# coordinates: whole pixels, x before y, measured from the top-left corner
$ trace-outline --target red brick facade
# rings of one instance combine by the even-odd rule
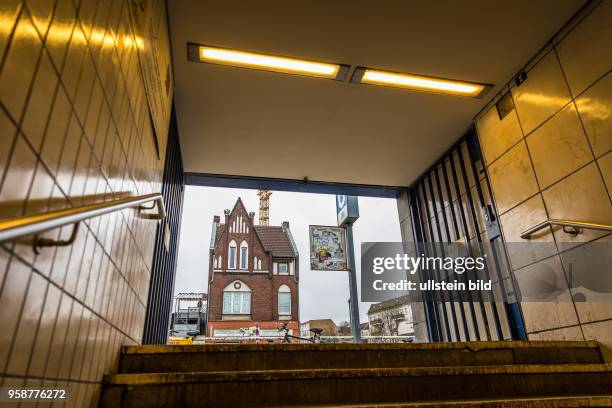
[[[299,307],[299,257],[291,236],[288,223],[283,223],[283,227],[273,226],[255,226],[254,221],[254,213],[248,213],[239,198],[231,212],[226,209],[224,223],[220,222],[220,216],[213,219],[213,232],[209,260],[208,305],[208,336],[222,335],[233,330],[251,328],[256,326],[262,329],[270,329],[278,327],[281,321],[289,323],[289,327],[297,333],[299,319],[298,315]],[[240,290],[250,290],[250,313],[223,313],[224,290],[233,291],[235,281],[240,283]],[[290,289],[291,297],[290,315],[279,316],[278,309],[279,290],[283,284]],[[248,246],[247,265],[240,259],[242,255],[241,246],[244,242]],[[233,240],[236,249],[234,264],[230,263],[230,244]],[[282,274],[278,269],[279,262],[287,265],[287,274]]]

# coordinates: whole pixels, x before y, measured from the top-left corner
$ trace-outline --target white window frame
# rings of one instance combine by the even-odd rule
[[[251,308],[251,291],[223,291],[223,315],[249,315]],[[226,304],[226,298],[230,300]]]
[[[248,254],[249,252],[248,247],[248,243],[244,240],[243,240],[240,246],[240,252],[239,254],[240,258],[239,263],[240,269],[244,270],[248,269]],[[245,250],[243,254],[243,249]]]
[[[223,315],[250,315],[252,296],[252,291],[250,287],[240,280],[234,280],[223,288],[222,307],[222,311]]]
[[[278,315],[281,316],[287,316],[291,315],[292,302],[291,297],[291,292],[290,288],[286,285],[281,285],[278,290],[278,294],[277,298],[278,302]],[[288,310],[282,310],[281,312],[281,296],[284,297],[288,297],[289,302],[288,303]]]
[[[236,269],[236,264],[238,255],[237,250],[237,246],[236,241],[232,240],[229,245],[228,252],[228,269]],[[233,257],[232,254],[232,249],[233,251]]]

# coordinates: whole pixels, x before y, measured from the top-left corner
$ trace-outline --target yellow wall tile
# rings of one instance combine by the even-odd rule
[[[520,237],[523,231],[540,223],[547,220],[547,215],[541,195],[537,195],[524,202],[501,216],[500,220],[504,238],[507,244],[508,254],[513,269],[517,269],[555,254],[557,252],[551,229],[548,227],[535,234],[528,241]]]
[[[528,332],[542,331],[567,326],[578,325],[578,320],[559,256],[557,255],[521,269],[514,272],[522,296],[521,305],[526,326]]]
[[[551,51],[543,58],[527,73],[528,77],[519,87],[514,86],[511,90],[519,119],[523,130],[523,134],[527,135],[549,118],[569,102],[571,98],[561,67],[554,52]]]
[[[49,1],[27,0],[28,9],[31,13],[33,22],[41,37],[45,36],[50,25],[54,9],[54,2]]]
[[[611,152],[600,158],[599,158],[597,162],[601,172],[608,191],[608,195],[612,193],[612,152]]]
[[[489,168],[490,180],[499,213],[501,214],[532,196],[538,192],[538,188],[534,172],[529,157],[525,141],[520,142],[496,161]]]
[[[476,123],[477,129],[486,164],[489,164],[492,162],[522,138],[522,133],[515,110],[511,112],[502,120],[499,119],[499,115],[495,106],[492,106]]]
[[[73,0],[29,1],[17,19],[21,2],[4,1],[0,9],[0,61],[0,99],[6,110],[0,111],[0,130],[4,141],[0,145],[0,218],[75,206],[112,197],[112,193],[144,194],[160,190],[163,162],[157,155],[137,53],[133,46],[127,47],[116,35],[134,37],[129,14],[129,4],[121,0],[109,3],[87,0],[80,1],[78,17]],[[81,225],[76,241],[69,247],[43,249],[39,255],[34,254],[30,245],[18,244],[0,248],[0,308],[3,326],[0,332],[0,365],[19,375],[101,382],[103,374],[113,369],[121,344],[139,344],[142,336],[154,242],[149,239],[154,233],[157,223],[136,218],[129,210],[93,220]],[[72,381],[64,384],[78,390],[78,406],[95,406],[99,386],[90,384],[79,387]],[[53,238],[67,239],[73,229],[69,226],[43,234]],[[24,305],[22,300],[28,287],[34,300]],[[9,252],[18,254],[23,262],[7,258]],[[155,11],[163,21],[165,9]],[[44,32],[46,36],[44,51],[41,45]],[[15,25],[15,35],[8,39]],[[23,122],[18,130],[14,124]]]
[[[610,73],[597,82],[579,97],[575,102],[591,146],[596,158],[612,150],[612,73]]]
[[[600,173],[594,162],[547,189],[542,193],[548,211],[551,218],[581,221],[608,224],[612,223],[612,207]],[[584,230],[575,237],[563,232],[560,227],[553,227],[557,242],[585,242],[601,236],[602,232],[590,230]]]
[[[594,159],[578,116],[574,104],[570,103],[563,109],[528,136],[526,140],[540,187],[543,189],[571,173]]]
[[[573,326],[557,329],[549,330],[541,332],[529,334],[529,340],[544,341],[578,341],[585,340],[580,326]]]
[[[27,12],[23,12],[15,29],[12,40],[11,46],[7,52],[6,59],[0,75],[0,98],[10,113],[17,122],[20,118],[26,101],[26,97],[31,85],[41,48],[41,41],[35,28]]]
[[[600,322],[592,323],[583,325],[582,328],[586,340],[597,340],[603,346],[604,356],[608,364],[612,364],[612,319]]]
[[[0,18],[3,23],[0,26],[0,57],[3,56],[8,44],[9,37],[16,23],[22,4],[21,0],[5,0],[0,8]]]
[[[578,95],[599,78],[612,68],[612,54],[609,49],[612,42],[612,2],[604,0],[576,27],[565,37],[557,47],[559,58],[574,97]]]

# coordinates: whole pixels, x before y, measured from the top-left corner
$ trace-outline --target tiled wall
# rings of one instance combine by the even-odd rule
[[[137,43],[130,24],[127,0],[61,0],[31,1],[3,0],[0,4],[0,219],[76,205],[89,201],[109,199],[125,193],[142,194],[160,191],[163,160],[158,159],[135,47]],[[95,406],[102,375],[110,371],[117,360],[120,345],[140,343],[142,335],[156,222],[139,218],[132,209],[93,219],[81,225],[77,240],[73,245],[59,248],[46,248],[36,255],[27,241],[0,245],[0,382],[5,386],[68,386],[71,393],[70,406]],[[70,227],[44,234],[50,237],[69,237]]]
[[[406,253],[410,255],[416,255],[413,222],[409,204],[410,203],[409,196],[407,191],[403,191],[397,199],[397,204],[400,227],[400,231],[402,236],[403,248]],[[412,296],[410,304],[411,308],[415,339],[418,342],[425,342],[429,341],[429,331],[427,325],[425,310],[419,293]]]
[[[519,87],[513,80],[508,87],[515,109],[501,120],[493,101],[475,120],[506,242],[525,242],[520,236],[520,232],[549,218],[580,220],[612,225],[612,73],[612,23],[612,1],[603,1],[578,16],[526,67],[527,79]],[[597,339],[612,347],[612,304],[601,302],[574,302],[568,285],[553,303],[521,302],[530,339]],[[510,253],[510,260],[520,287],[523,276],[535,276],[547,269],[555,271],[559,282],[567,282],[567,271],[562,260],[572,252],[566,252],[569,242],[577,243],[612,241],[602,232],[584,230],[574,238],[556,227],[537,234],[530,242],[549,242],[528,252]]]

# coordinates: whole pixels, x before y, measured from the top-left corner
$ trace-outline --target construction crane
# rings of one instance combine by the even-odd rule
[[[269,199],[272,194],[272,192],[268,190],[264,189],[260,189],[257,193],[260,199],[259,210],[259,225],[269,225]]]

